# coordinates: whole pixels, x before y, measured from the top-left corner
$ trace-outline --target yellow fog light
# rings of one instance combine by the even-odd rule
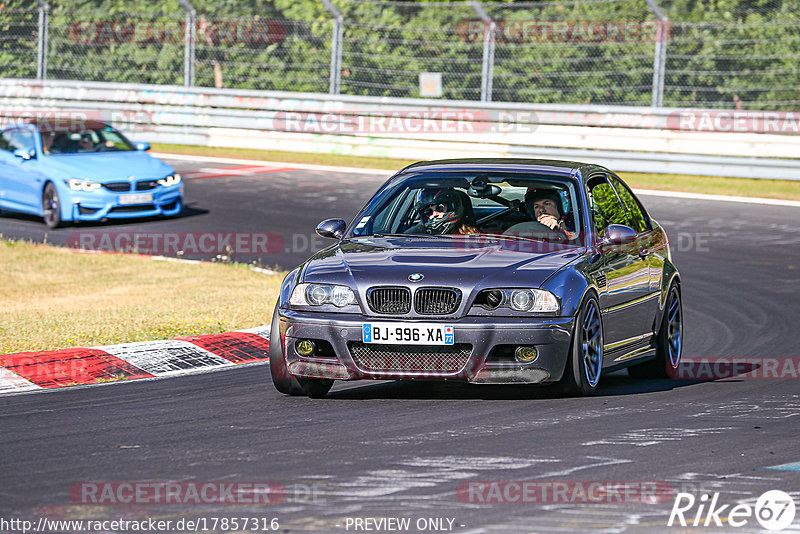
[[[312,354],[314,350],[314,345],[312,341],[308,340],[302,340],[297,342],[296,347],[298,353],[303,356],[308,356]]]
[[[515,357],[518,362],[525,363],[529,363],[535,360],[537,356],[537,352],[535,348],[536,347],[520,346],[515,349]]]

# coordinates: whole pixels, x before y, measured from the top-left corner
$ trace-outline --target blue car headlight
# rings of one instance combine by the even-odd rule
[[[175,173],[157,181],[158,184],[167,187],[178,185],[182,180],[180,174]]]
[[[87,180],[71,178],[64,180],[71,190],[76,191],[91,192],[96,190],[102,187],[102,184],[95,182]]]
[[[295,306],[321,306],[327,304],[331,304],[339,308],[357,304],[354,292],[347,286],[324,284],[311,284],[303,283],[296,286],[289,300],[289,304]]]

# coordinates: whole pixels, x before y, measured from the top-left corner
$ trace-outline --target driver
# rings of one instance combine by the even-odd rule
[[[527,211],[533,220],[556,233],[563,235],[566,239],[571,240],[577,238],[577,233],[569,229],[561,198],[557,190],[549,188],[529,188],[524,198],[524,203]],[[522,222],[509,228],[503,233],[516,233],[536,231],[536,227],[532,227],[533,222],[526,223]]]
[[[552,230],[562,233],[568,239],[573,239],[578,235],[567,228],[566,218],[560,196],[556,190],[552,189],[530,189],[526,192],[525,199],[525,204],[528,211],[532,216],[534,220],[543,224]]]
[[[420,214],[421,222],[408,229],[405,233],[414,234],[430,234],[434,235],[479,233],[476,227],[466,224],[465,209],[460,195],[453,188],[422,188],[417,194],[415,201],[415,210]]]
[[[95,145],[91,138],[90,134],[83,134],[78,142],[78,151],[92,151],[95,147]]]

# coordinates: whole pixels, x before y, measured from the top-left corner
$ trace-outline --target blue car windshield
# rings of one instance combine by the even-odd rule
[[[567,176],[562,177],[527,173],[451,173],[421,174],[388,186],[375,197],[355,221],[350,236],[383,235],[443,235],[490,234],[551,241],[570,242],[577,239],[581,226],[577,181]]]
[[[44,153],[50,155],[129,151],[137,150],[120,132],[109,126],[103,126],[95,128],[84,128],[74,131],[41,131],[41,140]]]

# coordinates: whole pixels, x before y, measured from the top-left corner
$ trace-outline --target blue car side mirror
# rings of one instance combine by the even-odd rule
[[[24,160],[29,160],[35,156],[35,149],[19,148],[13,151],[14,156],[18,157]]]
[[[140,142],[135,144],[136,149],[140,151],[147,151],[151,149],[151,147],[149,143],[145,142]]]

